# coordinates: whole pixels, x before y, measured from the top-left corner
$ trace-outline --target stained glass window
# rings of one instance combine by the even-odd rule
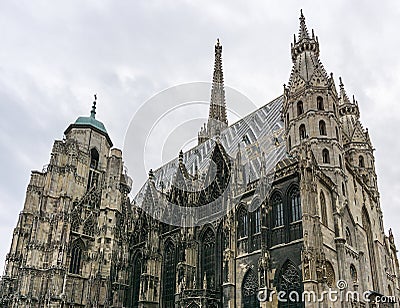
[[[238,239],[246,237],[248,234],[248,220],[247,211],[243,208],[242,207],[239,211],[238,216]]]
[[[292,191],[290,196],[291,200],[291,222],[293,222],[301,220],[302,213],[301,210],[301,203],[299,190],[297,188],[293,190]]]
[[[81,243],[79,242],[75,242],[72,246],[71,253],[71,257],[69,271],[72,274],[80,274],[82,257],[82,252],[83,248]]]
[[[275,194],[272,198],[272,205],[273,209],[274,221],[273,220],[274,227],[278,227],[283,225],[284,223],[284,218],[283,213],[284,215],[283,208],[283,204],[281,196],[279,194]]]
[[[278,307],[283,308],[293,308],[302,307],[301,297],[302,293],[302,280],[300,272],[296,266],[292,262],[288,261],[283,265],[278,278],[279,282],[278,289],[285,292],[283,298],[288,301],[279,301]],[[297,293],[299,295],[299,299],[297,302]],[[296,301],[291,300],[295,299]]]

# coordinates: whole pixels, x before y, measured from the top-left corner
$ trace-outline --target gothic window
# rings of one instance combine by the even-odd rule
[[[357,283],[358,279],[357,271],[354,265],[352,263],[350,266],[350,272],[351,278],[353,283]]]
[[[319,125],[319,129],[320,135],[325,136],[327,135],[326,126],[325,122],[322,120],[320,120]]]
[[[320,96],[318,96],[317,99],[317,106],[318,110],[324,110],[324,105],[323,98]]]
[[[326,201],[324,193],[321,190],[320,195],[320,201],[321,213],[321,217],[322,223],[326,226],[328,226],[328,222],[327,211]]]
[[[301,140],[306,138],[306,128],[304,124],[301,124],[299,128],[299,135]]]
[[[168,308],[174,308],[174,301],[176,285],[176,251],[174,246],[172,242],[168,242],[165,246],[164,257],[163,283],[163,307]]]
[[[297,115],[299,116],[304,113],[303,102],[301,101],[300,100],[297,104]]]
[[[137,308],[138,306],[139,308],[139,300],[140,286],[142,270],[142,256],[139,252],[135,257],[134,259],[133,266],[133,270],[131,278],[132,298],[133,307]]]
[[[359,157],[359,166],[360,168],[364,168],[365,167],[364,158],[361,154]]]
[[[351,233],[348,227],[346,227],[345,232],[346,241],[348,245],[352,246],[352,240]]]
[[[296,188],[292,190],[290,194],[290,200],[291,218],[291,222],[293,222],[301,220],[302,212],[301,213],[301,208],[300,193],[298,189]]]
[[[85,221],[83,229],[83,233],[87,235],[92,236],[94,235],[95,227],[95,223],[93,217],[91,216]]]
[[[260,206],[254,213],[254,233],[256,234],[260,232],[261,232],[261,225],[260,210]]]
[[[283,208],[283,204],[282,197],[277,193],[272,197],[272,201],[273,217],[274,217],[273,224],[274,227],[278,227],[284,225],[284,218],[283,214],[284,214]]]
[[[331,263],[327,261],[326,260],[325,266],[325,270],[326,282],[329,288],[331,288],[334,286],[335,280],[335,275],[333,267]]]
[[[292,262],[288,260],[282,267],[279,274],[278,279],[278,292],[283,291],[285,301],[278,301],[278,308],[298,308],[303,307],[303,303],[301,302],[302,294],[302,280],[300,272],[296,266]]]
[[[291,146],[291,136],[288,136],[288,147],[290,150]]]
[[[243,207],[239,209],[238,216],[238,239],[246,237],[248,234],[248,219],[247,212]]]
[[[99,160],[99,155],[98,151],[94,148],[92,148],[90,154],[90,168],[95,169],[97,169]]]
[[[242,307],[245,308],[256,308],[260,307],[260,303],[258,299],[257,300],[257,296],[259,289],[259,287],[258,278],[255,272],[251,269],[249,269],[246,273],[243,280],[242,285]]]
[[[216,239],[214,233],[209,227],[204,234],[202,238],[202,279],[203,287],[205,287],[204,283],[206,283],[207,289],[215,289],[215,265],[216,267],[215,245]]]
[[[72,274],[80,274],[81,268],[82,259],[83,247],[83,243],[79,241],[75,241],[72,246],[71,251],[71,255],[69,271]]]
[[[322,151],[323,163],[330,163],[330,155],[328,150],[326,149],[325,149]]]
[[[363,227],[366,233],[368,248],[368,252],[370,261],[369,263],[371,267],[372,279],[374,289],[377,291],[378,287],[376,279],[377,275],[376,261],[374,247],[373,236],[371,224],[369,216],[367,211],[365,207],[363,207],[362,212],[362,221]]]

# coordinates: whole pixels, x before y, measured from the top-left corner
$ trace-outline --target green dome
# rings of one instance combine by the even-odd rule
[[[80,116],[82,117],[78,117],[74,124],[76,125],[80,125],[91,126],[97,129],[106,134],[107,134],[106,128],[105,127],[103,123],[97,120],[93,117],[92,116],[86,117]]]

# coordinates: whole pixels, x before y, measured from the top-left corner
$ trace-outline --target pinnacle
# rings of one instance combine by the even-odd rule
[[[305,18],[301,9],[301,14],[299,19],[300,21],[299,37],[299,41],[301,41],[303,39],[308,39],[310,38],[309,35],[306,25],[305,20]]]
[[[342,81],[342,79],[343,78],[339,77],[340,96],[341,102],[342,104],[349,103],[350,103],[350,101],[348,97]]]

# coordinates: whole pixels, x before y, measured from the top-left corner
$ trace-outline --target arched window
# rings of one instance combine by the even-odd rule
[[[215,275],[216,257],[215,255],[216,251],[215,244],[216,240],[214,232],[209,228],[208,228],[202,237],[202,260],[201,264],[202,272],[202,278],[201,282],[203,283],[203,288],[211,289],[215,289]]]
[[[137,308],[139,305],[140,286],[142,270],[142,256],[139,252],[135,257],[134,259],[133,266],[133,270],[131,282],[132,294],[132,299],[133,307]]]
[[[245,308],[256,308],[260,307],[260,303],[258,299],[257,300],[257,296],[259,289],[259,287],[258,278],[255,272],[251,269],[249,269],[246,273],[243,280],[242,285],[242,307]]]
[[[351,246],[352,246],[352,239],[350,230],[347,226],[345,230],[346,243]]]
[[[326,126],[325,121],[321,120],[319,122],[319,129],[320,135],[325,136],[327,135]]]
[[[261,222],[260,211],[260,207],[258,207],[254,212],[254,233],[256,234],[261,232]]]
[[[94,148],[92,148],[90,152],[90,168],[95,169],[99,168],[98,167],[99,159],[99,155],[98,151]]]
[[[75,232],[79,232],[79,230],[81,223],[81,216],[79,212],[77,206],[73,211],[71,215],[71,230]]]
[[[77,274],[79,275],[81,271],[82,255],[83,249],[83,245],[84,244],[79,241],[75,241],[72,246],[71,251],[71,255],[69,271],[72,274]]]
[[[284,218],[283,203],[282,198],[277,192],[272,198],[272,203],[273,221],[273,227],[278,227],[284,225]]]
[[[327,211],[326,201],[324,193],[321,190],[320,195],[320,200],[321,216],[322,224],[325,224],[323,225],[328,226],[328,222]]]
[[[357,283],[358,282],[358,278],[357,271],[354,265],[352,263],[350,266],[350,275],[353,283]]]
[[[298,189],[296,188],[292,190],[290,194],[290,202],[291,218],[291,222],[293,222],[301,220],[302,215],[301,206],[300,193]]]
[[[326,261],[325,264],[325,270],[326,282],[329,288],[331,288],[334,286],[335,282],[335,273],[332,264],[328,261]]]
[[[299,116],[304,113],[303,102],[301,101],[300,100],[297,104],[297,116]]]
[[[299,135],[301,140],[306,138],[306,128],[304,124],[301,124],[299,128]]]
[[[359,166],[360,168],[364,168],[365,167],[364,158],[361,154],[359,157]]]
[[[317,106],[318,110],[324,110],[324,105],[323,98],[320,96],[318,96],[317,99]]]
[[[328,150],[326,149],[325,149],[322,151],[323,163],[330,163],[330,155]]]
[[[303,307],[303,303],[301,301],[302,297],[302,293],[303,287],[301,274],[299,270],[291,261],[287,260],[280,270],[278,278],[278,292],[282,292],[283,296],[286,301],[282,300],[278,302],[278,308],[292,308]]]
[[[243,238],[248,236],[248,217],[247,212],[245,208],[241,207],[238,213],[238,239]]]
[[[170,308],[175,308],[175,300],[174,302],[176,287],[176,252],[174,244],[170,241],[168,241],[165,246],[164,254],[163,275],[163,307]]]

